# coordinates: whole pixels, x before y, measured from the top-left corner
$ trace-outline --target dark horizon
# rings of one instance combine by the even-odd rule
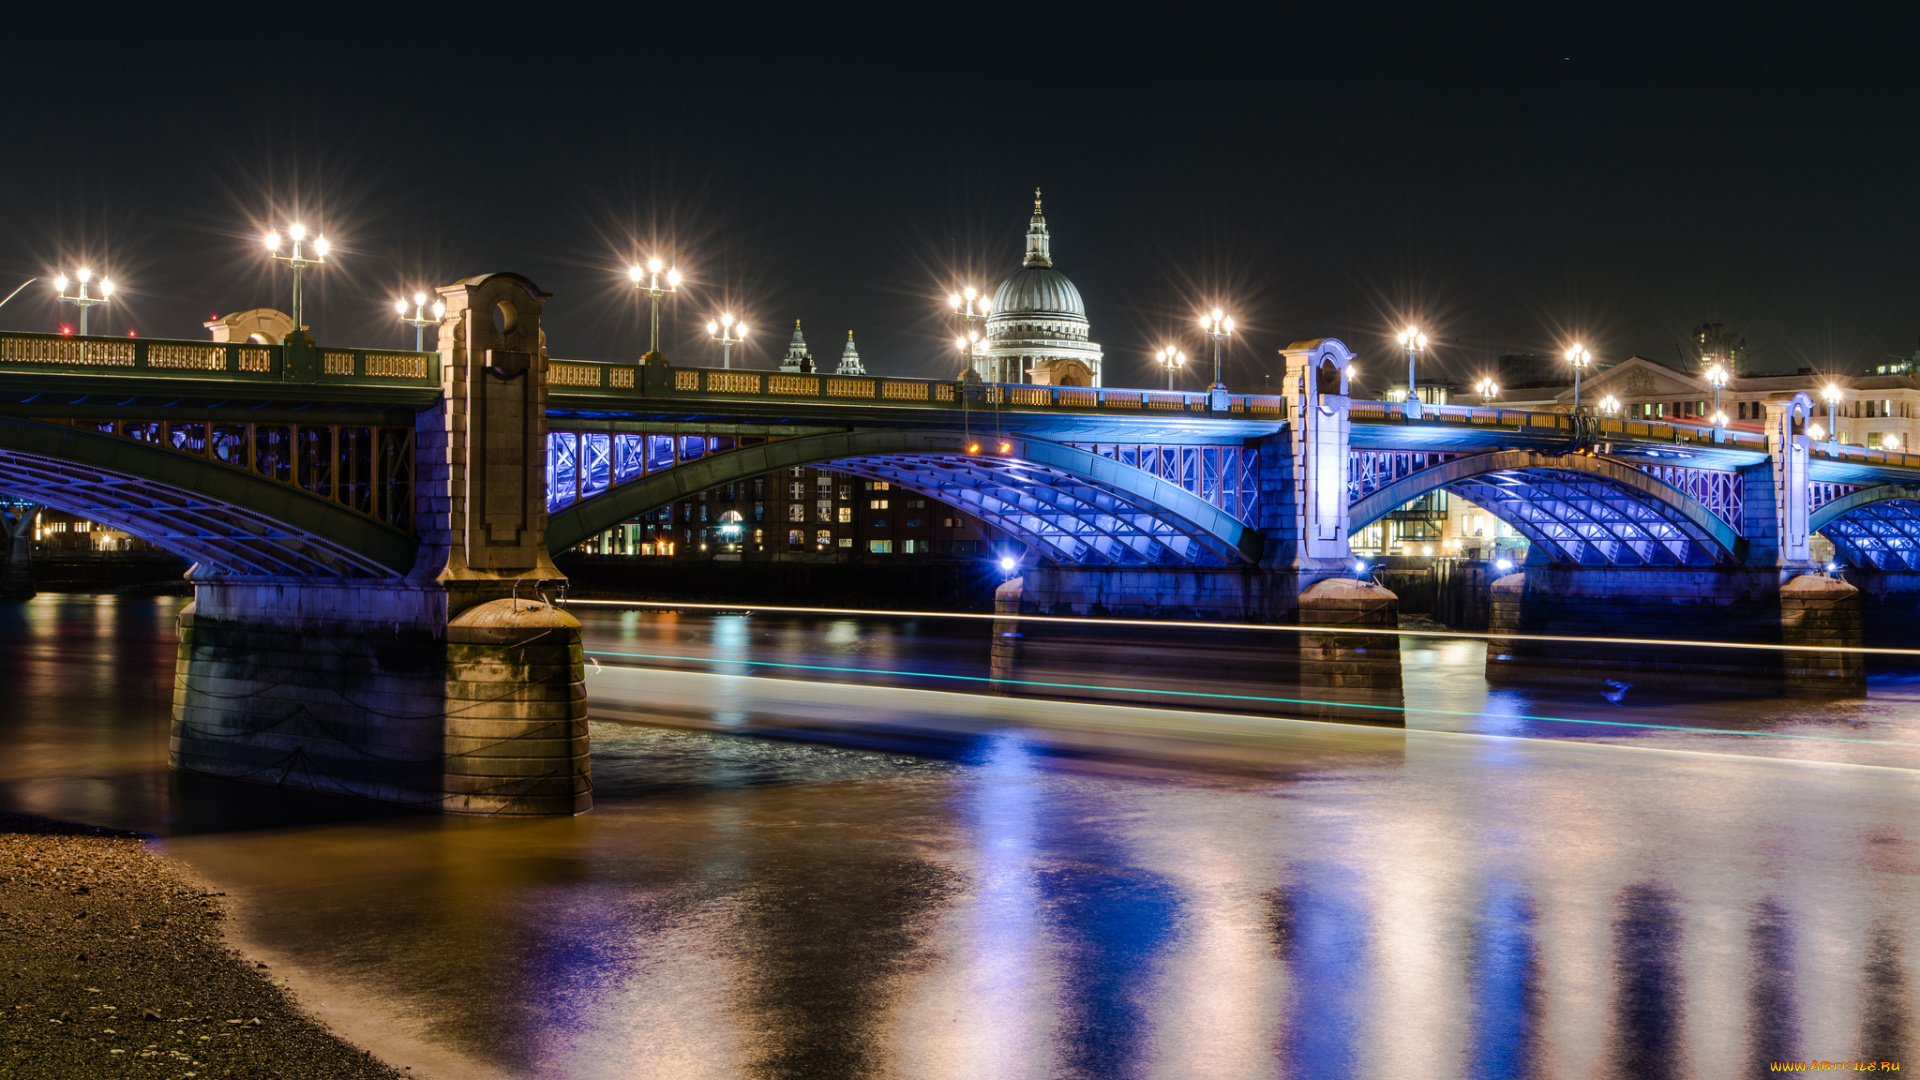
[[[1913,351],[1920,328],[1907,180],[1917,163],[1903,124],[1914,92],[1865,26],[1758,28],[1455,23],[1399,29],[1254,21],[1233,33],[1025,14],[1014,29],[1053,50],[1022,49],[999,21],[956,33],[964,70],[944,71],[942,39],[917,24],[765,18],[752,26],[581,19],[520,28],[423,26],[434,58],[500,56],[499,68],[418,61],[396,40],[327,28],[251,53],[211,50],[198,28],[160,21],[95,47],[77,72],[54,49],[22,62],[19,86],[58,89],[58,103],[15,108],[16,167],[0,172],[0,290],[86,262],[121,286],[96,331],[198,339],[205,319],[249,307],[287,307],[288,277],[266,260],[258,234],[299,218],[337,243],[333,264],[309,276],[309,322],[322,342],[410,348],[392,299],[475,273],[513,269],[550,291],[549,346],[555,356],[618,361],[645,350],[644,310],[623,276],[627,263],[659,251],[690,278],[666,314],[666,350],[676,362],[718,365],[703,323],[731,309],[756,331],[735,362],[774,367],[797,317],[817,358],[832,364],[850,328],[872,372],[945,377],[956,369],[942,297],[959,283],[991,288],[1018,265],[1032,187],[1044,189],[1057,266],[1080,288],[1113,385],[1160,385],[1152,350],[1173,340],[1203,369],[1210,357],[1191,316],[1218,303],[1242,323],[1226,369],[1230,387],[1257,391],[1289,341],[1338,335],[1360,352],[1368,390],[1400,364],[1390,335],[1415,321],[1435,340],[1421,370],[1466,383],[1506,352],[1555,353],[1577,338],[1606,363],[1635,354],[1676,365],[1695,325],[1719,321],[1748,339],[1751,371],[1857,371]],[[54,331],[74,315],[39,281],[0,311],[0,329]],[[729,43],[711,63],[689,46],[646,68],[637,57],[661,40]],[[840,56],[816,74],[793,57]],[[1340,44],[1318,52],[1285,44],[1300,39]]]

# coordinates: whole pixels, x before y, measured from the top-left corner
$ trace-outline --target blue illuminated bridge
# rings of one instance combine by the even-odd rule
[[[547,295],[518,274],[487,274],[439,288],[447,312],[432,353],[328,347],[297,331],[278,344],[0,334],[0,493],[116,527],[191,559],[195,601],[183,611],[171,760],[181,768],[472,813],[551,813],[583,810],[591,799],[578,622],[548,603],[555,552],[704,489],[805,465],[878,480],[964,509],[1031,549],[1001,609],[1309,623],[1392,610],[1354,579],[1348,535],[1430,491],[1455,492],[1531,541],[1527,566],[1492,584],[1494,630],[1644,636],[1647,629],[1765,642],[1858,644],[1862,601],[1920,597],[1920,456],[1812,441],[1807,395],[1781,394],[1755,432],[1449,405],[1406,418],[1400,406],[1350,400],[1345,374],[1354,356],[1334,338],[1282,349],[1279,394],[1227,395],[785,373],[552,359],[539,323]],[[1819,652],[1789,655],[1774,667],[1791,684],[1858,686],[1860,667]],[[1814,535],[1830,539],[1851,585],[1814,562]],[[1334,688],[1352,685],[1350,666],[1300,669]],[[1488,669],[1519,654],[1495,642]]]
[[[1807,440],[1805,402],[1781,402],[1787,435],[1485,408],[1429,405],[1418,421],[1393,406],[1319,392],[1312,413],[1338,412],[1337,522],[1303,520],[1319,510],[1303,487],[1312,471],[1301,394],[1234,395],[1216,412],[1205,394],[792,374],[556,360],[547,365],[543,481],[553,552],[700,490],[790,466],[816,466],[893,484],[963,508],[1028,545],[1039,563],[1080,567],[1242,567],[1295,561],[1301,541],[1332,541],[1321,557],[1345,562],[1345,536],[1433,489],[1451,491],[1502,519],[1552,563],[1612,567],[1740,565],[1777,541],[1751,503],[1772,503],[1778,442],[1793,440],[1811,532],[1826,535],[1850,567],[1916,570],[1918,455]],[[0,490],[128,531],[224,575],[380,577],[408,574],[418,554],[416,432],[442,400],[439,354],[12,334],[0,338]],[[1315,346],[1330,357],[1345,351],[1331,340]]]

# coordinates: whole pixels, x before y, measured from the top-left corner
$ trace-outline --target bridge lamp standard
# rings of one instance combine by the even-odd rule
[[[651,304],[651,331],[649,357],[659,356],[660,320],[660,302],[662,296],[676,292],[682,277],[676,268],[668,268],[659,257],[651,257],[645,267],[634,265],[629,268],[628,275],[635,288],[649,297]],[[661,286],[663,270],[666,284]]]
[[[1618,415],[1621,405],[1618,399],[1609,393],[1598,403],[1598,407],[1603,415],[1610,417]]]
[[[1176,369],[1183,368],[1187,358],[1185,354],[1172,346],[1168,346],[1157,351],[1155,355],[1156,362],[1167,369],[1168,391],[1174,390],[1174,376]]]
[[[1224,314],[1221,309],[1216,308],[1200,318],[1204,334],[1212,340],[1214,348],[1214,362],[1213,383],[1209,388],[1209,408],[1215,411],[1226,412],[1229,406],[1227,391],[1222,378],[1222,355],[1223,345],[1234,333],[1235,323],[1232,317]]]
[[[1483,404],[1493,401],[1498,395],[1501,389],[1492,378],[1484,378],[1475,386],[1476,392],[1480,395]]]
[[[87,288],[93,274],[90,269],[82,268],[75,271],[76,291],[70,295],[66,292],[70,281],[63,275],[58,276],[53,283],[59,300],[80,307],[80,336],[88,336],[88,316],[90,307],[108,303],[114,288],[110,279],[102,278],[99,285],[99,296],[89,296]]]
[[[723,350],[723,369],[730,369],[730,350],[732,345],[742,343],[748,330],[744,322],[736,323],[733,314],[727,313],[721,315],[718,321],[711,321],[706,325],[711,339],[721,345]]]
[[[1841,401],[1843,394],[1842,390],[1834,383],[1830,382],[1822,389],[1821,397],[1827,403],[1829,410],[1829,421],[1827,437],[1836,441],[1838,436],[1836,417],[1837,404]]]
[[[1422,414],[1421,404],[1416,391],[1416,370],[1417,358],[1425,351],[1428,340],[1426,335],[1415,327],[1409,326],[1396,337],[1402,349],[1407,353],[1409,374],[1407,395],[1403,414],[1410,419],[1419,419]]]
[[[969,284],[960,292],[949,295],[948,302],[956,318],[956,326],[960,335],[958,339],[977,343],[983,340],[975,324],[984,322],[991,313],[992,305],[982,292]],[[963,344],[962,349],[966,356],[966,362],[970,368],[975,360],[984,351],[978,348],[969,349]]]
[[[1716,427],[1722,428],[1726,427],[1726,417],[1721,408],[1721,392],[1730,379],[1730,374],[1726,367],[1716,362],[1710,366],[1705,374],[1706,380],[1715,390],[1714,405],[1714,422]]]
[[[431,318],[425,314],[426,297],[424,293],[415,293],[412,298],[413,310],[412,316],[408,317],[408,302],[405,298],[395,302],[395,308],[402,323],[414,327],[416,332],[416,352],[424,351],[423,342],[423,333],[426,326],[435,325],[443,318],[446,311],[444,301],[436,301],[431,308]]]
[[[1564,355],[1574,373],[1574,388],[1573,411],[1576,416],[1579,412],[1580,384],[1582,371],[1591,363],[1592,353],[1578,342],[1567,349]]]
[[[306,237],[305,225],[294,224],[288,227],[287,237],[292,243],[288,254],[281,254],[282,239],[276,231],[269,231],[262,239],[272,258],[287,265],[293,270],[293,284],[291,318],[296,331],[305,329],[303,322],[303,271],[308,268],[324,265],[331,246],[323,235],[316,236],[312,245],[312,257],[303,254],[302,246]]]

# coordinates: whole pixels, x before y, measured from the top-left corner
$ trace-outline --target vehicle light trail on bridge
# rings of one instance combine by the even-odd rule
[[[1496,715],[1488,712],[1429,708],[1412,705],[1374,705],[1351,702],[1186,690],[1169,690],[1089,683],[1072,683],[896,669],[869,668],[776,661],[754,661],[683,655],[623,652],[585,649],[585,655],[685,662],[699,664],[861,674],[902,676],[958,682],[1026,686],[1038,688],[1132,693],[1184,698],[1251,702],[1480,718]],[[1497,715],[1504,719],[1679,732],[1693,734],[1740,736],[1920,748],[1920,743],[1703,727],[1514,713]],[[1436,733],[1555,742],[1564,740],[1474,732],[1441,732]],[[771,678],[749,672],[706,671],[715,676]],[[1292,722],[1346,727],[1340,723],[1285,717]]]

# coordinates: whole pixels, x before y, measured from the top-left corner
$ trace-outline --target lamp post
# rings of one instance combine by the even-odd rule
[[[649,259],[645,267],[634,265],[629,268],[628,275],[636,289],[647,295],[651,302],[651,331],[649,357],[659,356],[660,320],[660,300],[663,295],[676,292],[682,277],[676,268],[667,268],[660,258],[654,257]],[[666,283],[663,288],[661,281],[663,269]]]
[[[263,239],[272,259],[286,264],[293,269],[293,285],[291,319],[295,331],[303,330],[303,272],[306,268],[323,265],[330,250],[330,244],[323,235],[314,237],[312,258],[303,254],[302,246],[306,236],[305,225],[295,224],[289,226],[287,235],[292,244],[289,254],[280,254],[282,239],[276,231],[269,231]]]
[[[1500,389],[1496,382],[1490,378],[1483,378],[1475,387],[1482,400],[1482,404],[1486,404],[1498,396]]]
[[[416,352],[424,351],[423,344],[423,334],[425,326],[437,324],[445,315],[445,305],[443,301],[436,301],[431,308],[431,318],[425,315],[425,307],[426,297],[424,293],[417,293],[412,296],[413,316],[408,316],[408,302],[405,298],[395,302],[395,308],[402,323],[416,328]]]
[[[736,324],[734,316],[730,313],[722,315],[718,321],[711,321],[706,325],[711,339],[723,347],[723,369],[730,369],[730,349],[732,345],[742,343],[747,332],[747,328],[743,321]]]
[[[1843,397],[1843,392],[1835,383],[1829,382],[1823,389],[1821,393],[1822,398],[1827,404],[1829,408],[1829,422],[1827,436],[1830,441],[1838,441],[1836,415],[1837,405]]]
[[[1184,353],[1172,346],[1168,346],[1157,351],[1155,355],[1156,361],[1167,370],[1168,390],[1174,390],[1174,376],[1176,369],[1183,368],[1187,358]]]
[[[992,304],[982,293],[970,284],[960,292],[950,295],[948,302],[956,317],[956,327],[960,338],[977,344],[984,339],[974,324],[983,322],[991,314]],[[970,367],[984,350],[977,347],[964,349]]]
[[[1407,353],[1408,363],[1408,386],[1404,415],[1411,420],[1421,418],[1422,410],[1416,387],[1416,364],[1418,356],[1424,352],[1427,344],[1427,336],[1415,327],[1409,326],[1397,336],[1401,348]]]
[[[64,275],[58,276],[53,283],[60,301],[76,305],[80,310],[80,336],[88,336],[88,316],[90,307],[108,303],[114,288],[111,281],[103,277],[100,283],[98,296],[90,296],[86,288],[92,277],[91,269],[82,268],[75,271],[75,282],[78,286],[74,294],[69,295],[66,290],[70,283]]]
[[[1565,359],[1573,369],[1575,378],[1574,389],[1573,411],[1576,416],[1579,412],[1580,386],[1581,372],[1591,362],[1592,354],[1581,344],[1575,343],[1565,351]]]
[[[1614,396],[1609,394],[1600,401],[1598,407],[1605,416],[1612,417],[1617,415],[1621,406],[1619,400]]]
[[[1224,342],[1232,336],[1235,326],[1233,318],[1224,314],[1221,309],[1216,308],[1201,317],[1203,331],[1214,343],[1214,362],[1213,383],[1209,388],[1209,409],[1219,412],[1228,412],[1229,404],[1227,390],[1222,379],[1222,351]]]
[[[1721,392],[1729,380],[1729,371],[1717,362],[1711,365],[1705,374],[1706,379],[1715,390],[1714,405],[1714,424],[1716,428],[1725,428],[1727,419],[1721,408]]]

